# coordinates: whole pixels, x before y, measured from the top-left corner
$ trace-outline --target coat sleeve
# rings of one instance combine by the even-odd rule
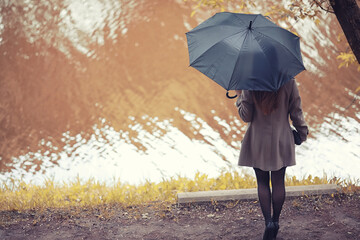
[[[305,141],[307,139],[308,131],[308,127],[304,119],[303,113],[301,105],[301,99],[297,85],[295,81],[293,81],[293,85],[292,90],[290,97],[289,109],[290,119],[292,120],[292,124],[296,129],[300,135],[301,141]]]
[[[239,115],[241,119],[245,122],[251,122],[253,117],[254,105],[251,93],[249,91],[245,90],[243,90],[241,94],[238,98],[236,102],[236,107],[237,105]]]

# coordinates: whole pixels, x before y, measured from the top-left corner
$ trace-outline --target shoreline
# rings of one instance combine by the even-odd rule
[[[109,204],[92,207],[51,208],[40,210],[10,211],[0,211],[0,238],[5,239],[92,239],[261,239],[264,228],[263,219],[258,201],[250,200],[238,200],[236,201],[214,201],[210,202],[177,204],[153,203],[127,207],[117,204]],[[280,222],[279,240],[292,239],[356,239],[360,234],[360,193],[339,193],[333,195],[291,196],[286,199],[284,204]]]

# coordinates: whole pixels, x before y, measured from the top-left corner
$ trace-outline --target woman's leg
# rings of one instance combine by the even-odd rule
[[[281,170],[271,172],[272,195],[273,215],[272,221],[277,222],[279,221],[279,217],[282,209],[283,204],[285,200],[285,187],[284,180],[286,167],[284,167],[280,169]]]
[[[254,168],[257,180],[258,190],[258,195],[261,208],[263,215],[265,219],[265,225],[267,225],[271,220],[271,195],[269,183],[269,172],[267,171],[263,171],[257,168]]]

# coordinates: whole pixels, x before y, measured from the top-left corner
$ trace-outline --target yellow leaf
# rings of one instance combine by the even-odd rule
[[[345,63],[347,62],[342,62],[338,67],[339,69],[347,64]]]
[[[337,35],[337,41],[340,42],[343,35],[343,33],[342,35],[341,33]]]
[[[355,91],[355,93],[358,93],[360,90],[360,85]]]
[[[192,17],[196,14],[196,10],[193,10],[191,13],[190,17]]]

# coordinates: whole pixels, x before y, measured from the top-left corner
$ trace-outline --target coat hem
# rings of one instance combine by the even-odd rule
[[[280,167],[275,169],[271,168],[267,168],[265,169],[262,167],[260,167],[248,164],[249,165],[243,164],[238,164],[239,167],[246,167],[257,168],[263,171],[277,171],[284,167],[296,166],[295,165],[297,164],[295,163],[293,164],[287,164],[287,165],[285,164]]]

